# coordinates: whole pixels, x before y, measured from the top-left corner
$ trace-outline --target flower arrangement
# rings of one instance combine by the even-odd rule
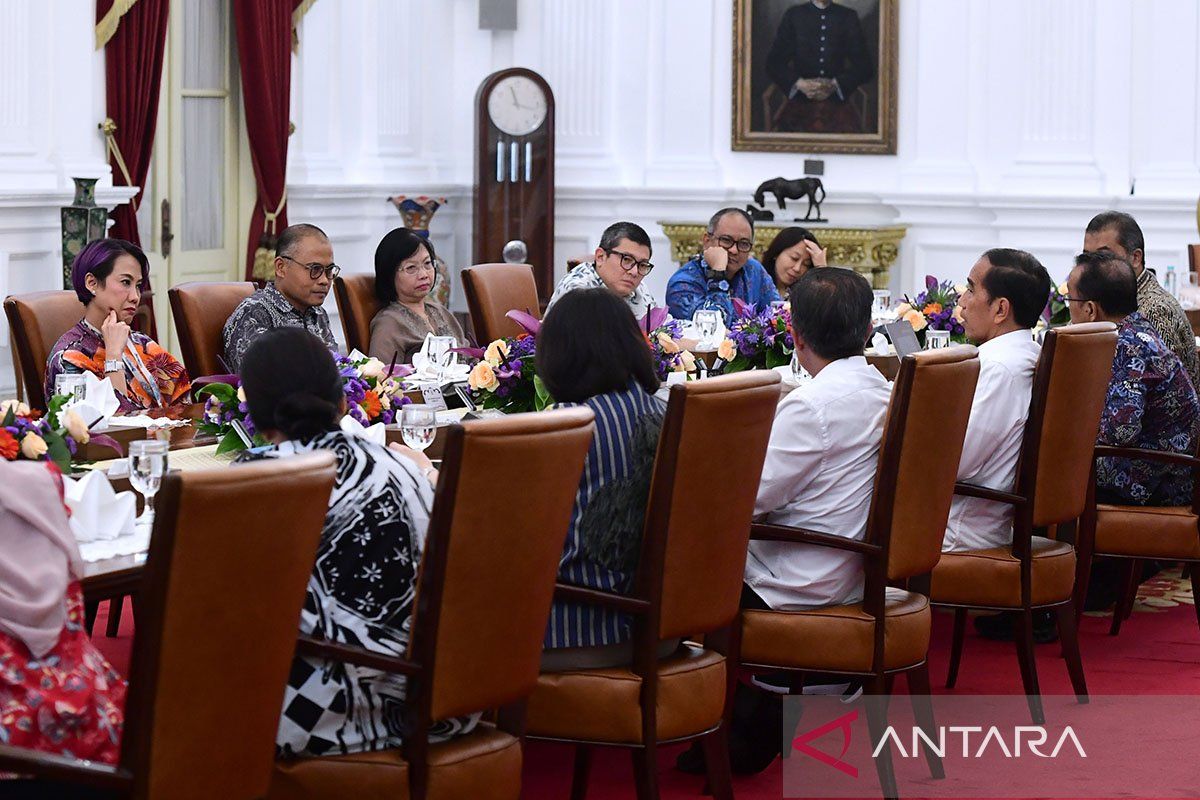
[[[111,437],[90,434],[87,424],[73,409],[62,410],[70,398],[66,395],[55,395],[48,402],[49,409],[45,416],[14,399],[0,403],[0,458],[10,461],[21,459],[51,461],[62,471],[69,472],[71,460],[78,453],[78,447],[91,441],[108,446],[122,455],[121,447]]]
[[[540,329],[540,321],[524,311],[512,310],[505,315],[521,326],[524,332],[515,337],[507,337],[495,340],[485,348],[460,348],[455,351],[479,360],[468,374],[468,384],[475,402],[481,408],[498,410],[508,414],[543,410],[554,403],[536,370],[536,336]]]
[[[794,342],[790,329],[790,310],[786,305],[778,308],[768,307],[760,311],[755,307],[734,298],[735,318],[729,328],[727,337],[718,348],[718,357],[727,362],[723,372],[729,373],[754,369],[769,369],[789,364],[794,351]]]
[[[926,275],[926,289],[914,298],[910,298],[906,295],[896,310],[898,318],[909,321],[923,346],[926,329],[950,331],[952,342],[962,343],[966,341],[965,330],[963,326],[961,310],[958,304],[959,298],[967,287],[946,281],[939,282],[934,276]]]
[[[1068,324],[1070,320],[1070,314],[1066,299],[1068,292],[1065,281],[1057,286],[1052,286],[1047,304],[1042,314],[1047,327],[1051,327]]]
[[[639,322],[652,355],[652,361],[659,381],[666,381],[668,374],[674,372],[691,373],[695,371],[695,356],[680,345],[682,325],[678,320],[668,319],[668,310],[660,307],[649,308],[647,313]]]
[[[356,352],[350,356],[334,355],[347,405],[347,414],[365,426],[378,422],[389,424],[394,422],[399,408],[411,401],[403,393],[398,373],[392,371],[378,359],[365,357]],[[200,431],[218,438],[217,453],[233,452],[247,447],[241,438],[232,432],[234,420],[241,424],[256,446],[266,443],[257,430],[250,416],[243,388],[226,383],[214,383],[205,386],[196,393],[197,398],[205,397],[204,412],[197,426]]]

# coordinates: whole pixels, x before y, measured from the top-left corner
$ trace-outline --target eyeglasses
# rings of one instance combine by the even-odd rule
[[[409,276],[415,275],[419,272],[436,272],[436,266],[430,261],[422,263],[409,264],[400,268],[400,271]]]
[[[640,276],[644,276],[650,273],[655,266],[648,260],[638,260],[635,256],[614,249],[612,250],[606,249],[605,252],[609,255],[617,255],[620,259],[620,266],[627,271],[635,268]]]
[[[1064,295],[1062,299],[1068,302],[1086,302],[1090,301],[1086,298],[1070,297]]]
[[[745,238],[736,240],[732,237],[723,235],[716,238],[717,244],[724,249],[731,250],[736,246],[737,251],[745,253],[750,251],[753,246],[753,241]]]
[[[340,267],[334,263],[326,265],[314,262],[312,263],[303,263],[289,256],[283,255],[280,257],[290,261],[308,270],[309,276],[312,280],[319,280],[323,273],[331,282],[340,272]]]

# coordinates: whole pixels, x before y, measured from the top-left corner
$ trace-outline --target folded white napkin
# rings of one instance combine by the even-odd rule
[[[156,418],[144,415],[121,415],[112,417],[107,423],[107,428],[173,428],[180,427],[190,424],[190,420],[172,420],[160,417]],[[101,425],[94,429],[99,432]]]
[[[386,426],[382,423],[376,423],[366,428],[357,420],[348,414],[343,416],[340,425],[343,431],[375,443],[381,446],[386,446],[387,442],[386,435]]]
[[[885,356],[889,355],[889,342],[886,336],[881,333],[875,333],[872,338],[872,347],[876,356]]]
[[[71,509],[70,527],[80,547],[81,555],[85,561],[95,561],[120,555],[127,555],[145,551],[149,545],[150,527],[135,525],[136,498],[133,492],[115,493],[104,472],[92,471],[79,480],[64,477],[64,494],[67,506]]]
[[[84,373],[85,383],[84,399],[67,404],[64,408],[75,410],[82,420],[95,431],[103,430],[108,422],[119,409],[119,401],[112,383],[105,379],[100,379],[90,372]]]

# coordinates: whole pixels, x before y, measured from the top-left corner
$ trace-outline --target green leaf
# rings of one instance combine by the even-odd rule
[[[766,353],[766,367],[769,369],[781,366],[785,366],[790,364],[790,355],[781,354],[777,349],[773,348]]]
[[[725,374],[749,370],[752,366],[749,358],[739,355],[728,363],[723,370]]]
[[[71,453],[68,446],[62,436],[56,432],[51,431],[42,436],[48,447],[47,453],[48,457],[65,472],[70,472]]]
[[[206,395],[211,395],[224,404],[236,404],[237,400],[237,393],[236,389],[228,384],[222,383],[214,383],[207,385],[196,392],[196,396],[197,400]]]
[[[67,404],[70,399],[67,395],[53,395],[48,404],[47,419],[51,427],[56,428],[60,427],[59,416],[61,409]]]
[[[246,449],[244,444],[241,439],[236,433],[230,432],[221,439],[215,451],[216,455],[234,452],[238,452]]]
[[[15,421],[15,414],[14,410],[10,408],[4,415],[3,421],[0,421],[0,427],[5,427],[13,425]]]

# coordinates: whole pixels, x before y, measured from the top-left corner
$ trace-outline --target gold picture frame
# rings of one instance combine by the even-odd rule
[[[872,76],[865,81],[848,80],[856,86],[843,98],[839,85],[825,78],[830,96],[821,101],[822,86],[811,87],[817,100],[810,100],[793,86],[790,97],[779,87],[780,79],[787,82],[799,69],[786,54],[800,32],[825,35],[812,20],[819,19],[824,26],[828,16],[804,18],[799,8],[814,5],[811,0],[734,0],[732,150],[739,151],[797,152],[867,154],[896,154],[897,138],[898,0],[831,0],[830,5],[855,11],[860,32],[846,33],[848,14],[835,10],[827,26],[842,25],[840,42],[851,40],[861,42],[852,52],[873,58]],[[827,65],[827,73],[855,67],[851,56],[845,56],[839,66]],[[816,38],[805,53],[817,52]],[[856,78],[866,73],[860,63]],[[790,15],[790,24],[784,26],[785,14]]]

